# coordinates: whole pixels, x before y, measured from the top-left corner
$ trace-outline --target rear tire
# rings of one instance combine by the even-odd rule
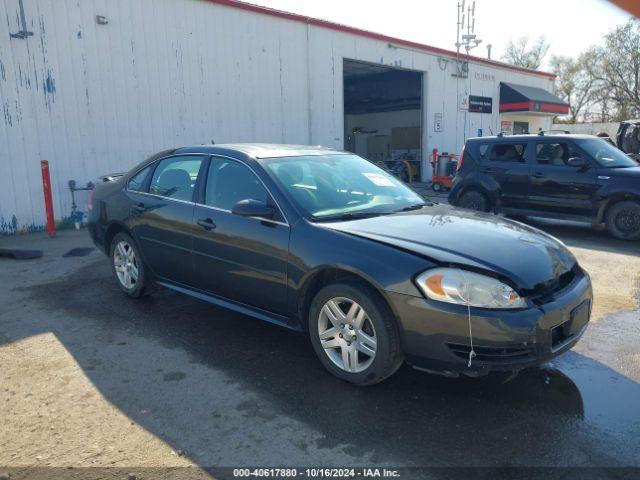
[[[619,239],[626,240],[636,240],[640,239],[640,202],[630,201],[620,201],[609,208],[607,212],[605,221],[606,227],[610,234]]]
[[[308,315],[308,329],[313,347],[319,359],[325,368],[336,377],[356,385],[372,385],[380,382],[393,374],[403,364],[403,356],[397,324],[390,309],[376,291],[362,283],[349,281],[331,284],[321,289],[312,300]],[[349,313],[354,313],[350,318]]]
[[[482,193],[478,190],[472,189],[464,192],[461,196],[458,202],[458,206],[462,208],[484,212],[488,212],[490,205],[489,199]]]
[[[137,246],[131,236],[123,231],[114,236],[111,242],[110,249],[110,256],[112,272],[119,287],[127,296],[134,298],[138,298],[150,293],[152,284],[147,271]]]

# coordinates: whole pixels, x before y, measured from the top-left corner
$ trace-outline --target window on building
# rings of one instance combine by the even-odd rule
[[[522,163],[526,163],[525,155],[527,144],[525,143],[497,143],[499,144],[494,144],[489,157],[489,160],[493,162]]]
[[[149,190],[151,194],[188,201],[192,201],[194,187],[203,161],[202,157],[196,156],[177,156],[163,159],[158,165],[154,172]]]

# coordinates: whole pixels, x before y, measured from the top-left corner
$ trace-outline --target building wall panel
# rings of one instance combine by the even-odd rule
[[[425,101],[423,114],[425,155],[432,147],[456,152],[461,146],[464,114],[458,109],[452,59],[443,67],[436,54],[392,46],[383,41],[200,0],[23,0],[29,29],[35,34],[26,40],[10,39],[8,34],[20,30],[18,0],[0,2],[0,220],[0,233],[13,233],[14,228],[30,230],[42,228],[44,220],[39,160],[50,160],[56,219],[67,217],[71,211],[71,197],[66,183],[72,178],[82,185],[102,174],[125,170],[159,150],[185,144],[240,142],[270,142],[316,144],[342,148],[344,143],[343,92],[343,60],[347,58],[425,72]],[[499,125],[497,91],[500,80],[550,88],[550,79],[474,63],[470,74],[477,72],[493,74],[492,80],[471,85],[471,93],[495,97],[493,115],[467,114],[471,130]],[[433,132],[433,113],[443,113],[444,131]],[[104,15],[110,23],[98,26],[95,15]]]

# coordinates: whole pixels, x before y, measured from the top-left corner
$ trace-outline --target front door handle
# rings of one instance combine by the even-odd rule
[[[545,178],[545,175],[543,173],[539,172],[538,172],[533,175],[534,178]]]
[[[493,173],[494,171],[494,169],[489,167],[485,167],[481,169],[482,174],[483,173]]]
[[[138,203],[133,206],[132,209],[134,212],[139,214],[144,213],[147,209],[143,203]]]
[[[209,231],[215,228],[216,228],[216,224],[214,223],[212,219],[208,218],[206,219],[201,219],[197,220],[197,224],[202,227],[206,230]]]

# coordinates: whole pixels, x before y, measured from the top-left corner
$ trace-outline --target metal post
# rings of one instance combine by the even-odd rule
[[[45,205],[47,226],[47,230],[50,237],[54,237],[56,235],[56,231],[52,198],[49,164],[47,160],[41,160],[41,168],[43,187],[43,192]]]

